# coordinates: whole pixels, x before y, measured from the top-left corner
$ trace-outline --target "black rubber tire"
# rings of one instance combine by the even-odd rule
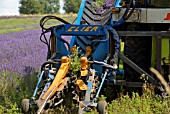
[[[147,72],[149,73],[149,68],[151,65],[151,54],[152,38],[150,37],[142,37],[138,36],[140,37],[126,37],[125,40],[125,44],[124,53],[126,57],[127,57],[135,63],[141,68]],[[142,76],[138,73],[125,63],[124,62],[124,67],[125,77],[127,81],[141,81],[140,76]],[[142,27],[138,25],[133,24],[127,27],[128,32],[129,31],[141,31],[143,29]]]
[[[107,102],[103,100],[104,101],[98,101],[98,106],[97,107],[99,114],[108,114],[107,107]]]
[[[22,104],[22,109],[23,113],[28,113],[30,108],[29,99],[24,99],[23,98],[22,102],[21,106]]]
[[[111,8],[107,9],[106,9],[101,13],[102,12],[98,12],[94,11],[93,6],[93,2],[97,1],[95,0],[87,0],[85,6],[82,17],[82,20],[80,21],[85,21],[85,23],[89,24],[93,24],[91,25],[96,24],[105,25],[109,22],[112,17],[112,10]]]

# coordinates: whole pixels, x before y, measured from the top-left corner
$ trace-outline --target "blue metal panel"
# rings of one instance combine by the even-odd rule
[[[67,56],[68,55],[68,51],[63,41],[62,41],[58,39],[57,38],[56,48],[56,52],[59,53],[57,57],[59,59],[63,56]]]
[[[91,37],[92,36],[85,36],[83,39],[82,36],[79,36],[83,42],[84,42],[88,45],[92,44],[91,43],[91,39],[90,41]]]
[[[99,36],[103,38],[104,39],[98,40],[93,40],[96,42],[104,42],[106,41],[106,37],[104,36],[108,36],[106,34],[106,30],[103,26],[99,25],[79,25],[71,24],[67,24],[65,25],[59,25],[53,28],[54,34],[57,38],[56,51],[59,53],[58,58],[62,58],[60,57],[68,55],[68,51],[63,41],[61,41],[61,35],[65,35],[78,36]],[[84,45],[78,45],[85,50],[85,47],[81,47]],[[109,48],[104,47],[104,48],[108,49]],[[91,38],[93,37],[89,37],[89,39]],[[91,40],[90,42],[92,42]]]
[[[81,41],[77,40],[76,41],[76,45],[77,44],[82,47],[80,48],[84,50],[86,49],[86,45],[84,45]]]
[[[106,57],[106,56],[109,52],[109,48],[108,50],[109,45],[108,41],[105,43],[100,43],[99,45],[94,52],[92,56],[92,59],[98,61],[104,61]],[[102,73],[102,66],[100,65],[94,64],[93,67],[97,72],[95,73],[100,76]]]

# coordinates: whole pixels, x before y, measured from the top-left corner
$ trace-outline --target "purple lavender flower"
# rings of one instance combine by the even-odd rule
[[[32,71],[34,70],[38,70],[41,66],[46,60],[47,52],[47,46],[43,43],[41,42],[39,38],[41,33],[41,30],[27,30],[27,31],[11,33],[9,34],[0,34],[0,70],[7,70],[11,72],[16,72],[23,75],[29,76]],[[66,36],[61,36],[68,41],[70,41],[70,38],[72,37]],[[51,35],[47,34],[47,38]]]
[[[95,9],[97,13],[101,13],[104,12],[105,9],[108,9],[114,6],[115,2],[115,0],[105,0],[105,2],[104,2],[100,5],[96,7],[95,8]],[[100,0],[99,2],[101,2]],[[94,3],[95,3],[95,2],[94,1]]]
[[[0,69],[3,70],[7,70],[13,72],[17,72],[21,74],[26,73],[28,73],[28,71],[25,72],[25,68],[27,67],[31,67],[35,69],[39,69],[41,65],[46,59],[47,50],[46,45],[42,43],[39,39],[41,32],[40,30],[27,30],[29,31],[18,32],[7,34],[0,34]]]

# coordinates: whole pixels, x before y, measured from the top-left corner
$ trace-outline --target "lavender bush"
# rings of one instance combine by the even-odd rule
[[[40,42],[39,38],[41,31],[39,30],[30,30],[28,31],[18,32],[7,34],[0,34],[0,69],[3,70],[7,70],[11,72],[17,72],[20,74],[27,74],[31,69],[35,69],[37,70],[46,59],[47,50],[46,45],[45,45],[41,42]]]
[[[37,79],[36,74],[37,76],[37,71],[41,65],[46,59],[47,50],[46,45],[40,42],[39,37],[42,31],[38,30],[26,30],[28,31],[10,33],[8,34],[0,34],[0,91],[1,89],[0,96],[0,113],[17,113],[21,112],[20,107],[21,100],[24,98],[30,98],[34,90]]]
[[[93,2],[94,9],[95,9],[97,13],[101,13],[106,9],[110,8],[114,6],[116,0],[99,0],[95,2]]]

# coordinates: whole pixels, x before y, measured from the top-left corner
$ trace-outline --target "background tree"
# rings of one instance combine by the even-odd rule
[[[60,4],[59,6],[59,0],[38,0],[41,5],[43,8],[43,12],[41,13],[46,14],[50,14],[59,13]]]
[[[79,8],[81,4],[81,0],[64,0],[64,7],[63,8],[66,12],[67,13],[72,13],[70,12],[74,13],[77,13],[79,10]]]
[[[40,3],[42,8],[43,8],[42,14],[51,14],[55,13],[53,8],[51,6],[47,0],[39,0],[39,4]]]
[[[59,13],[60,6],[59,2],[60,4],[59,0],[47,0],[51,6],[52,7],[53,7],[55,13]]]
[[[20,14],[37,14],[42,13],[43,9],[39,2],[36,0],[20,0],[21,7],[20,5],[19,10]]]
[[[20,3],[21,7],[20,5],[19,10],[20,14],[50,14],[59,13],[59,7],[60,9],[59,0],[20,0]]]

